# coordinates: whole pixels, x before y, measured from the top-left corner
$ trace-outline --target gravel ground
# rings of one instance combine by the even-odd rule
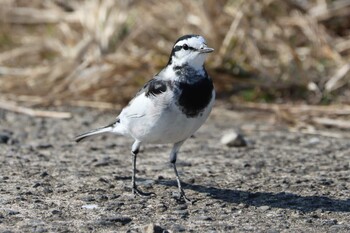
[[[72,112],[73,118],[66,120],[35,118],[0,110],[0,194],[0,232],[211,232],[350,232],[349,166],[350,144],[348,140],[292,133],[272,124],[258,112],[231,112],[221,107],[217,107],[205,125],[183,145],[178,162],[178,168],[188,197],[195,201],[193,206],[177,201],[174,194],[177,190],[173,172],[167,161],[171,145],[147,145],[142,148],[138,162],[138,185],[145,191],[155,192],[155,196],[146,198],[134,197],[130,194],[131,172],[130,139],[109,135],[99,136],[76,145],[73,139],[75,135],[110,122],[115,118],[117,112],[103,112],[84,108],[64,109]],[[220,139],[225,130],[237,128],[241,126],[251,127],[250,133],[244,134],[249,144],[245,147],[227,147],[220,144]]]

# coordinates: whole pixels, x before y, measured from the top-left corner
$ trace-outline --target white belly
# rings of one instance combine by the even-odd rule
[[[175,143],[186,139],[193,135],[205,121],[210,113],[214,101],[214,97],[208,107],[196,117],[189,118],[184,114],[181,111],[175,103],[167,103],[170,96],[164,96],[164,101],[158,101],[158,105],[154,105],[153,101],[145,101],[146,98],[140,98],[140,104],[138,107],[141,109],[134,115],[130,114],[130,110],[120,115],[121,123],[125,128],[130,136],[139,141],[145,143],[163,144],[170,143]],[[138,103],[134,102],[132,108],[137,107]],[[135,101],[139,101],[136,98]]]

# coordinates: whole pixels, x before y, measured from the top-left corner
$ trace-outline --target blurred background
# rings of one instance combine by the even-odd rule
[[[275,112],[281,120],[295,125],[299,122],[349,129],[350,97],[350,0],[198,0],[194,1],[88,0],[0,0],[0,103],[0,107],[8,108],[9,103],[30,108],[67,105],[103,108],[114,108],[122,105],[132,98],[139,88],[165,65],[174,42],[180,36],[186,34],[202,34],[207,40],[209,46],[215,48],[215,53],[211,54],[206,64],[207,70],[213,78],[218,94],[218,99],[228,106],[252,108]]]

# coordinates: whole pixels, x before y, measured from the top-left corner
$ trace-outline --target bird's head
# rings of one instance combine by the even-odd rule
[[[176,41],[171,53],[168,64],[174,66],[179,66],[188,65],[197,70],[202,69],[206,56],[210,53],[214,51],[214,49],[207,46],[206,41],[202,36],[198,35],[186,35],[181,37]]]

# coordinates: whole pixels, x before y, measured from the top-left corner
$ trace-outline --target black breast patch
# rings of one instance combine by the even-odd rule
[[[153,79],[149,81],[144,88],[145,88],[146,93],[145,94],[146,97],[153,96],[155,96],[164,92],[167,90],[167,82],[162,80]]]
[[[201,113],[210,102],[212,97],[213,86],[212,81],[208,78],[204,78],[194,83],[179,82],[179,90],[181,90],[180,95],[178,100],[178,104],[180,108],[185,115],[190,118],[195,117]]]

